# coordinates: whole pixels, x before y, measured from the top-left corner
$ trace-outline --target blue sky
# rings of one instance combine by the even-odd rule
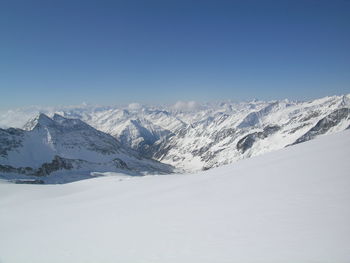
[[[300,100],[350,92],[350,0],[314,0],[270,1],[266,0],[196,1],[186,0],[112,1],[66,0],[54,1],[3,0],[0,5],[0,109],[32,105],[66,105],[86,102],[94,104],[125,104],[130,102],[153,103],[170,103],[180,100],[210,101],[215,100],[249,100],[255,98],[267,100],[285,98]]]

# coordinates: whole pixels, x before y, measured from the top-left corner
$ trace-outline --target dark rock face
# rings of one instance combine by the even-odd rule
[[[337,125],[343,120],[348,119],[350,116],[350,109],[348,108],[343,108],[336,110],[331,113],[317,122],[317,124],[306,133],[295,141],[292,145],[296,144],[310,140],[314,138],[319,135],[326,133],[328,130]]]
[[[249,148],[250,149],[258,138],[261,138],[261,132],[256,132],[247,135],[238,141],[237,145],[237,149],[242,153],[246,152]]]
[[[39,176],[45,176],[55,171],[62,170],[62,169],[69,170],[73,169],[73,166],[72,161],[74,160],[65,159],[58,156],[55,156],[51,163],[45,163],[36,171],[34,175]]]
[[[163,156],[164,156],[169,152],[172,147],[172,145],[166,145],[166,144],[162,142],[163,143],[158,143],[151,146],[152,147],[150,151],[152,153],[151,157],[161,160]]]
[[[42,164],[42,166],[36,169],[29,167],[15,167],[8,165],[0,165],[0,172],[21,174],[29,176],[47,176],[56,171],[63,170],[69,170],[82,168],[87,167],[90,163],[86,161],[77,159],[69,159],[60,157],[56,155],[51,162]],[[123,160],[116,158],[110,163],[116,168],[128,170],[129,168],[127,164]],[[102,163],[97,163],[94,165],[105,165]]]
[[[276,125],[272,126],[266,126],[263,131],[263,132],[265,136],[266,137],[267,137],[272,134],[278,131],[279,129],[280,131],[280,127]]]
[[[9,165],[0,165],[0,172],[11,173],[20,173],[22,174],[18,168],[15,168]]]
[[[306,116],[299,121],[304,122],[314,119],[312,118],[317,118],[320,114],[320,112],[314,111],[315,112],[311,112],[308,116]]]
[[[42,180],[32,179],[23,180],[25,179],[17,179],[19,180],[14,180],[14,183],[17,184],[43,184],[46,183]]]
[[[31,176],[45,176],[55,171],[62,170],[62,169],[69,170],[73,168],[73,162],[77,160],[74,160],[66,159],[59,156],[55,156],[53,160],[49,163],[45,163],[40,167],[36,169],[29,167],[15,167],[8,165],[0,165],[0,172],[11,173],[16,173]]]
[[[220,131],[214,133],[212,137],[214,141],[219,141],[224,139],[229,136],[233,136],[237,131],[236,130],[232,128],[227,128],[229,129],[224,129]]]
[[[24,131],[19,129],[11,128],[7,129],[0,129],[0,156],[7,156],[7,152],[22,145],[22,140],[24,135]]]
[[[22,167],[16,168],[9,165],[1,165],[0,163],[0,172],[11,173],[15,173],[29,175],[33,175],[34,173],[34,169],[30,167]]]
[[[126,163],[122,160],[118,158],[117,158],[113,160],[114,165],[115,163],[116,168],[126,169],[130,169],[129,168]]]
[[[247,135],[238,141],[236,148],[242,153],[246,152],[246,151],[252,147],[257,140],[266,138],[270,135],[278,131],[281,128],[278,126],[267,126],[260,132],[255,132]]]
[[[292,134],[303,128],[305,128],[303,127],[310,125],[307,123],[305,123],[301,125],[288,131],[288,134]]]

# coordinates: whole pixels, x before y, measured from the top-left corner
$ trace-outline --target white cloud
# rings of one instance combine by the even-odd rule
[[[200,105],[199,104],[198,102],[194,101],[187,101],[189,102],[183,101],[178,101],[173,105],[173,109],[183,111],[190,111],[198,109]]]
[[[128,109],[131,110],[140,110],[142,107],[142,105],[138,103],[131,103],[128,105]]]

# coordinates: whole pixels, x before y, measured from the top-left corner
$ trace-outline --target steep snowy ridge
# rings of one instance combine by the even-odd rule
[[[89,106],[41,109],[51,118],[39,115],[24,125],[25,130],[30,131],[37,125],[39,117],[44,124],[39,136],[47,141],[44,146],[40,145],[45,161],[51,161],[55,155],[70,159],[82,159],[93,162],[100,162],[104,163],[110,161],[100,157],[96,160],[94,155],[90,156],[79,149],[78,145],[85,145],[87,149],[92,148],[96,151],[114,152],[118,147],[130,152],[136,152],[141,156],[154,159],[182,170],[193,171],[204,170],[283,148],[290,145],[306,141],[322,135],[334,133],[348,128],[350,124],[350,94],[347,95],[327,97],[305,102],[294,102],[286,100],[266,102],[260,101],[242,102],[238,103],[230,102],[210,103],[212,104],[178,103],[172,106],[144,106],[132,104],[126,107],[99,107]],[[68,129],[60,140],[65,145],[75,144],[76,154],[68,154],[74,151],[65,149],[61,151],[51,139],[58,136],[60,130],[74,122],[71,127],[81,127],[89,133],[84,132],[82,138],[71,136]],[[12,123],[8,120],[23,115],[34,114],[35,109],[27,110],[14,110],[0,114],[0,124],[9,127]],[[8,139],[0,148],[2,153],[11,146],[28,142],[19,140],[22,130],[11,130],[8,134]],[[94,145],[90,136],[96,136],[97,130],[102,131],[104,135],[98,135],[98,142],[105,142],[100,145]],[[17,153],[17,160],[24,159],[25,152]],[[23,127],[24,123],[16,123],[15,127]],[[62,128],[50,130],[55,124]],[[1,164],[12,164],[1,160]],[[112,135],[107,138],[105,133]],[[111,136],[117,139],[112,141]],[[49,149],[55,149],[54,153]]]
[[[346,129],[349,125],[350,109],[348,108],[341,108],[339,109],[334,111],[329,114],[317,122],[315,126],[302,136],[296,140],[295,144],[303,142],[310,140],[314,138],[318,135],[320,134],[324,134],[330,131],[335,129],[338,130]]]

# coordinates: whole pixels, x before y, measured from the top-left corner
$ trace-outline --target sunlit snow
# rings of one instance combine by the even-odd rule
[[[0,263],[80,262],[121,262],[125,263],[150,262],[154,263],[175,262],[216,262],[291,262],[331,262],[344,263],[350,260],[350,161],[350,130],[326,136],[308,142],[197,174],[135,177],[126,177],[111,173],[106,176],[63,185],[17,185],[4,182],[0,184]]]

